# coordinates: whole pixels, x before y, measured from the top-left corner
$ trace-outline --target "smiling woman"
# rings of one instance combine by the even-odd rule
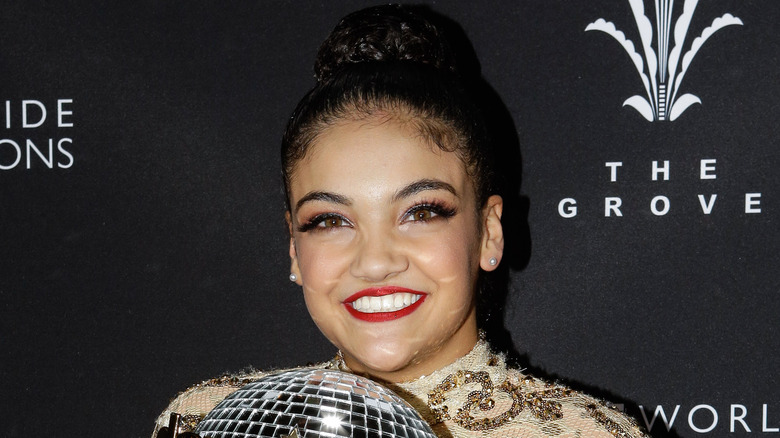
[[[379,115],[369,120],[342,121],[323,132],[311,147],[307,160],[297,166],[289,188],[292,204],[296,206],[290,215],[292,234],[290,249],[293,272],[302,286],[308,309],[315,322],[332,343],[341,350],[347,366],[352,370],[390,381],[404,381],[429,373],[466,354],[478,339],[474,296],[480,265],[489,271],[496,268],[487,262],[500,256],[503,245],[500,220],[502,202],[500,196],[491,196],[485,206],[478,209],[474,187],[462,161],[456,154],[440,150],[389,115]]]
[[[337,357],[319,367],[358,373],[383,382],[414,406],[440,437],[597,436],[642,436],[631,420],[591,397],[528,376],[510,367],[480,336],[476,304],[481,274],[497,269],[503,255],[502,198],[495,193],[484,124],[439,30],[418,14],[399,6],[382,6],[359,11],[344,18],[320,49],[315,67],[318,82],[295,109],[283,139],[282,154],[290,236],[291,279],[301,286],[311,318],[339,351]],[[183,414],[180,430],[191,430],[217,403],[240,386],[268,374],[260,372],[204,382],[180,394],[159,418],[156,427],[166,426],[170,413]]]

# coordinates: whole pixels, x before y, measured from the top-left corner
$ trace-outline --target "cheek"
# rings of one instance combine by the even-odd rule
[[[312,239],[303,238],[298,240],[297,251],[298,263],[303,283],[303,290],[304,300],[310,315],[315,324],[322,329],[328,326],[327,322],[332,320],[334,313],[333,301],[338,297],[334,292],[341,271],[340,266],[342,257],[331,247],[313,242]],[[327,330],[322,330],[328,337]]]
[[[324,244],[311,238],[304,237],[298,239],[297,249],[298,265],[301,272],[304,288],[304,292],[307,296],[309,302],[309,295],[327,295],[338,281],[349,264],[349,258],[343,245]]]
[[[414,256],[418,266],[441,285],[450,284],[465,286],[470,286],[478,272],[479,254],[479,243],[473,226],[465,226],[463,227],[451,227],[447,232],[431,236],[418,242]]]

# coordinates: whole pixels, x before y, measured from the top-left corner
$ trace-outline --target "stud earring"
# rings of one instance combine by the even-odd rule
[[[498,261],[495,257],[491,257],[488,262],[490,266],[496,266],[498,262]]]
[[[298,281],[297,280],[297,275],[293,273],[292,272],[289,276],[289,280],[292,282]]]

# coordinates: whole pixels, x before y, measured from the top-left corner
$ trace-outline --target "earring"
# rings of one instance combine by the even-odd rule
[[[297,275],[293,273],[292,272],[289,276],[289,280],[292,282],[298,281],[297,280]]]
[[[488,262],[490,266],[496,266],[498,262],[498,261],[495,257],[491,257]]]

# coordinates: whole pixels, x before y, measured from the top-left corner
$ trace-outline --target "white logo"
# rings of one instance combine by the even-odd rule
[[[696,433],[703,434],[717,430],[724,433],[727,426],[730,433],[750,432],[773,433],[780,433],[780,427],[774,427],[777,423],[777,417],[770,414],[770,406],[766,404],[761,404],[761,415],[760,430],[756,413],[748,414],[748,406],[741,404],[732,403],[729,407],[727,416],[725,407],[718,407],[708,404],[699,404],[689,409],[687,416],[687,426]],[[652,412],[650,419],[644,407],[640,404],[639,409],[646,428],[649,432],[653,432],[654,426],[656,431],[661,430],[661,422],[666,431],[671,431],[674,426],[680,412],[681,404],[675,404],[673,411],[670,406],[657,405],[654,412],[651,408],[647,410]],[[677,426],[685,425],[685,420],[680,419]],[[686,418],[685,413],[681,417]]]
[[[715,32],[729,25],[743,25],[742,21],[728,13],[713,20],[712,24],[703,30],[700,36],[694,39],[685,55],[680,58],[690,23],[699,0],[685,0],[682,13],[674,24],[674,47],[670,49],[670,35],[672,31],[672,12],[674,0],[654,0],[656,15],[656,40],[653,48],[653,24],[645,14],[643,0],[628,0],[639,32],[644,58],[636,51],[634,43],[626,38],[624,33],[616,29],[613,23],[600,18],[586,27],[586,31],[597,30],[607,33],[620,43],[631,59],[644,85],[646,96],[636,95],[627,99],[622,105],[634,107],[647,121],[664,120],[676,120],[687,108],[696,103],[701,103],[699,97],[689,93],[678,95],[681,83],[694,57],[702,46]],[[645,61],[647,65],[647,73],[644,67]]]

